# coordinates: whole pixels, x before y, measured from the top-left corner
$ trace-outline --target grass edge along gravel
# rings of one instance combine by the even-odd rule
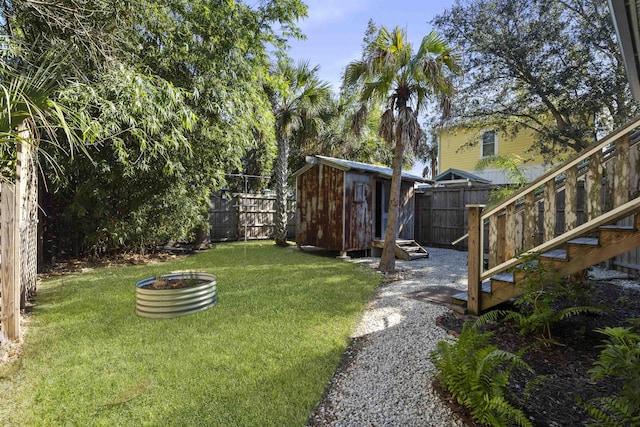
[[[9,376],[0,375],[0,425],[303,425],[322,395],[368,302],[380,283],[381,277],[368,268],[330,258],[277,247],[271,242],[224,243],[211,250],[176,261],[143,266],[111,267],[46,280],[39,289],[19,368]],[[149,319],[135,316],[135,283],[139,280],[177,270],[203,271],[217,275],[219,304],[203,312],[171,319]]]

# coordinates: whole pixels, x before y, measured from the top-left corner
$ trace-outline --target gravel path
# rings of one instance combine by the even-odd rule
[[[334,376],[324,399],[316,408],[309,422],[311,426],[464,426],[463,422],[442,402],[432,387],[433,371],[430,354],[435,348],[437,342],[447,337],[446,332],[435,324],[436,318],[448,311],[443,305],[408,297],[408,294],[436,285],[466,290],[467,253],[447,249],[429,248],[430,258],[412,261],[397,261],[398,280],[382,285],[368,306],[362,320],[354,334],[354,345],[347,351],[346,361]],[[352,261],[376,267],[379,258],[360,258]]]

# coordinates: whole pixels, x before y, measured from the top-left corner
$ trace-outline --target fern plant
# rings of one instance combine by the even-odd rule
[[[610,396],[594,399],[582,405],[599,425],[616,426],[640,425],[640,335],[632,328],[615,327],[595,330],[608,337],[606,344],[599,346],[602,350],[597,360],[589,372],[594,380],[606,377],[615,377],[623,380],[623,385],[620,394],[616,396]]]
[[[571,306],[563,308],[557,308],[557,302],[559,298],[566,297],[567,289],[566,285],[554,272],[550,270],[534,256],[522,258],[523,263],[518,267],[524,278],[521,285],[524,289],[524,293],[513,302],[519,311],[496,310],[492,312],[488,312],[479,319],[480,324],[501,319],[508,322],[513,322],[517,324],[522,335],[533,334],[546,343],[553,342],[551,327],[559,321],[575,315],[587,313],[595,314],[603,312],[600,308],[588,306]]]
[[[491,344],[491,333],[481,333],[467,322],[464,326],[457,342],[447,341],[439,342],[436,349],[431,355],[436,369],[436,377],[440,382],[445,390],[451,393],[459,404],[469,409],[473,417],[480,423],[496,426],[505,426],[515,424],[522,426],[531,426],[532,424],[521,410],[513,406],[506,398],[505,393],[511,371],[517,367],[532,371],[519,355],[504,351]]]

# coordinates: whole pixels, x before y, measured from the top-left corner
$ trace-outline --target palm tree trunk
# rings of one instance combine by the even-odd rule
[[[275,244],[281,246],[287,246],[287,186],[288,168],[289,142],[287,138],[283,138],[278,141],[277,147],[278,155],[275,167],[275,178],[276,196],[275,207],[274,230],[274,236]]]
[[[397,230],[397,225],[399,213],[399,204],[401,188],[401,181],[403,146],[400,140],[400,135],[396,135],[396,139],[394,158],[392,168],[392,176],[390,194],[388,219],[383,250],[378,270],[386,273],[395,272],[395,253]]]

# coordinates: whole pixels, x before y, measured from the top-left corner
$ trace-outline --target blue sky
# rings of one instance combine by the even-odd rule
[[[339,88],[342,72],[348,63],[359,58],[362,51],[362,42],[369,19],[373,19],[377,25],[386,25],[389,29],[399,25],[406,30],[409,41],[416,45],[432,28],[429,23],[434,16],[442,13],[453,5],[454,0],[305,0],[308,7],[308,17],[299,25],[308,38],[302,41],[292,41],[289,55],[295,60],[308,60],[310,64],[320,66],[319,76],[332,84],[335,91]],[[412,172],[421,175],[422,166],[418,165]]]

